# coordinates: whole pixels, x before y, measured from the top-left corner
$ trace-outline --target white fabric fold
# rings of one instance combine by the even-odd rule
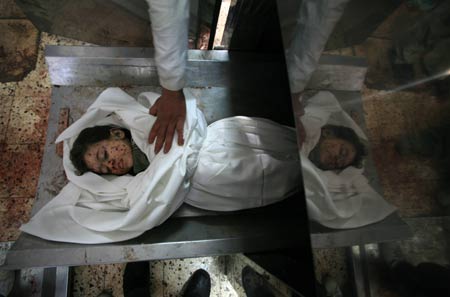
[[[238,116],[217,121],[208,127],[208,135],[199,154],[197,169],[192,179],[192,187],[186,198],[187,203],[200,208],[219,211],[230,211],[263,206],[282,200],[299,189],[301,173],[295,129],[287,127],[266,119]]]
[[[286,0],[278,0],[279,7],[281,7],[281,12],[287,13],[288,17],[297,12],[296,20],[290,20],[289,23],[294,29],[283,27],[282,31],[285,49],[286,62],[289,79],[291,93],[297,93],[303,91],[307,85],[313,73],[317,68],[320,56],[332,31],[342,15],[346,4],[349,0],[336,0],[332,1],[324,0],[308,0],[300,1],[300,5],[297,9],[298,4],[290,5],[285,3]],[[280,15],[280,20],[285,24],[286,15]],[[292,5],[297,11],[290,9]]]
[[[26,224],[21,227],[22,231],[50,240],[83,243],[100,243],[120,241],[135,237],[165,221],[184,201],[203,209],[226,211],[262,206],[279,201],[298,189],[301,173],[294,129],[263,119],[243,117],[235,117],[220,120],[207,127],[203,114],[196,108],[196,100],[189,90],[185,90],[187,114],[184,130],[185,145],[181,147],[174,142],[169,153],[154,155],[153,146],[147,143],[148,134],[156,118],[148,114],[148,108],[138,103],[147,101],[151,106],[160,95],[153,93],[142,93],[136,100],[118,88],[109,88],[102,93],[88,109],[84,115],[61,134],[56,141],[64,141],[64,151],[63,164],[69,183]],[[136,144],[148,157],[150,165],[145,171],[133,176],[101,176],[90,172],[78,176],[69,156],[72,145],[80,132],[88,126],[112,124],[129,129]]]
[[[185,145],[177,146],[175,138],[171,151],[154,155],[154,146],[147,143],[148,134],[155,120],[148,112],[148,108],[137,102],[147,101],[151,105],[160,95],[150,92],[141,94],[136,100],[118,88],[109,88],[104,91],[88,109],[86,113],[59,136],[57,141],[64,141],[63,165],[69,181],[62,191],[34,215],[32,219],[21,227],[23,231],[49,240],[92,244],[121,241],[135,237],[165,221],[184,201],[194,206],[210,210],[229,211],[263,206],[282,200],[298,189],[302,168],[310,218],[332,228],[352,228],[379,221],[395,209],[383,200],[370,186],[361,169],[350,167],[339,173],[321,171],[305,157],[309,149],[314,147],[320,137],[320,129],[325,123],[339,119],[348,121],[340,124],[351,127],[364,139],[365,135],[348,116],[342,115],[343,111],[331,93],[321,92],[312,98],[303,118],[308,137],[301,154],[303,164],[300,169],[295,130],[265,119],[240,117],[222,119],[207,127],[203,114],[196,108],[196,100],[189,90],[185,90],[187,114],[184,130]],[[78,176],[69,156],[73,142],[81,131],[89,126],[112,124],[129,129],[136,144],[148,157],[150,165],[146,170],[136,175],[112,176],[88,173]]]
[[[84,243],[99,243],[119,241],[132,238],[162,223],[180,206],[190,187],[190,177],[195,169],[197,155],[206,136],[206,123],[202,114],[196,107],[196,102],[189,91],[185,91],[187,116],[184,128],[185,145],[181,147],[176,144],[175,139],[171,150],[166,154],[161,153],[154,155],[154,146],[147,143],[148,134],[156,118],[148,114],[149,110],[119,88],[109,88],[104,91],[88,109],[84,115],[61,134],[56,141],[64,141],[64,151],[63,164],[69,182],[60,193],[41,209],[29,222],[21,227],[23,231],[49,240]],[[70,160],[70,150],[75,139],[82,130],[89,126],[112,124],[129,129],[136,144],[147,156],[151,165],[144,171],[135,176],[102,176],[89,172],[79,176]],[[151,104],[161,95],[149,92],[141,94],[139,100],[146,100]]]
[[[301,120],[306,132],[306,138],[301,150],[301,158],[303,177],[309,217],[327,227],[341,229],[358,227],[380,221],[390,214],[395,211],[395,207],[386,202],[370,185],[367,178],[363,174],[363,169],[350,166],[340,172],[324,171],[318,168],[309,160],[308,155],[318,143],[321,135],[321,129],[324,125],[329,124],[344,126],[353,129],[362,141],[367,141],[367,137],[362,130],[341,107],[334,95],[327,91],[320,91],[308,100],[304,115]]]

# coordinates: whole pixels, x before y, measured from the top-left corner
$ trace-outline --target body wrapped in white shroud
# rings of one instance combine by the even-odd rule
[[[352,129],[362,141],[367,142],[367,138],[362,130],[342,108],[332,93],[327,91],[320,91],[307,101],[305,112],[301,119],[306,133],[306,137],[301,150],[301,156],[302,170],[309,218],[318,222],[327,227],[343,229],[359,227],[380,221],[396,210],[394,207],[383,199],[371,186],[367,177],[363,175],[364,169],[350,166],[341,171],[321,170],[307,158],[311,152],[320,140],[322,127],[328,124],[347,127]]]
[[[296,190],[300,182],[301,172],[296,141],[295,130],[264,119],[241,117],[223,119],[207,127],[203,114],[196,108],[196,99],[185,89],[187,114],[184,129],[185,145],[179,146],[174,142],[168,154],[154,154],[154,146],[147,143],[149,132],[156,118],[148,114],[148,107],[138,103],[146,100],[150,106],[161,95],[154,93],[144,93],[136,100],[118,88],[109,88],[100,94],[84,115],[61,134],[56,141],[64,141],[63,165],[69,181],[62,191],[34,215],[32,219],[21,227],[22,231],[50,240],[93,244],[126,240],[137,236],[162,223],[175,212],[184,201],[197,207],[205,209],[227,211],[261,206],[280,201]],[[91,172],[78,176],[69,156],[72,144],[83,129],[94,126],[113,124],[130,130],[133,140],[150,162],[150,167],[135,176],[101,176]]]

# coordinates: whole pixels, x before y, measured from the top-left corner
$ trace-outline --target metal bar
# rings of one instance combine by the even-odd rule
[[[338,230],[324,227],[316,223],[312,222],[310,227],[311,231],[311,236],[312,248],[345,247],[369,243],[376,243],[404,239],[412,236],[412,233],[408,225],[396,214],[392,214],[380,222],[359,228]]]
[[[348,247],[348,252],[350,264],[350,271],[351,277],[353,281],[354,295],[356,297],[370,297],[365,295],[366,290],[365,289],[365,285],[363,275],[363,268],[361,250],[362,246],[358,245],[356,246]]]
[[[146,48],[97,47],[73,46],[47,46],[45,53],[51,80],[53,85],[84,86],[121,86],[136,85],[158,86],[159,84],[153,50]],[[187,87],[216,87],[248,89],[253,89],[263,86],[267,88],[275,88],[284,83],[286,75],[284,60],[282,55],[272,54],[261,54],[237,52],[189,50],[186,74]],[[365,60],[361,58],[334,56],[322,56],[318,69],[314,72],[307,88],[338,90],[359,91],[363,84],[366,71]]]
[[[55,292],[54,296],[57,297],[65,297],[69,296],[69,294],[70,272],[69,267],[63,266],[58,266],[60,267],[56,267],[56,277]]]
[[[296,236],[292,236],[293,232],[301,226],[302,220],[293,214],[275,212],[269,213],[259,210],[260,212],[250,211],[238,214],[189,218],[172,218],[157,228],[148,231],[139,237],[128,241],[110,244],[85,245],[51,242],[25,234],[22,234],[9,254],[3,267],[5,269],[20,269],[26,267],[66,266],[126,262],[132,261],[194,257],[209,255],[231,254],[244,251],[253,252],[300,246],[304,243]]]

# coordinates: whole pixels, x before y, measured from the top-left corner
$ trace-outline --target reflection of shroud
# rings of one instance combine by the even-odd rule
[[[363,174],[364,170],[350,166],[338,173],[331,171],[323,171],[316,167],[308,158],[309,153],[317,144],[320,138],[321,128],[327,124],[345,126],[354,130],[361,140],[367,141],[367,137],[361,129],[341,107],[332,93],[321,91],[308,100],[305,110],[305,114],[301,119],[306,132],[306,138],[301,151],[302,167],[309,217],[327,227],[336,228],[352,228],[362,226],[380,221],[393,212],[395,208],[386,202],[369,184],[368,180]]]

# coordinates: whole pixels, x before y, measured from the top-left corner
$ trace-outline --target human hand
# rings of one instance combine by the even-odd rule
[[[294,113],[296,126],[297,136],[298,145],[300,149],[301,149],[304,142],[306,138],[306,132],[302,123],[301,118],[304,114],[305,113],[303,104],[302,103],[302,93],[292,93],[291,96]]]
[[[186,116],[186,108],[185,97],[182,90],[176,91],[171,91],[163,88],[162,95],[157,100],[154,105],[150,108],[149,113],[157,118],[149,134],[148,142],[151,144],[156,140],[155,149],[154,148],[155,154],[159,153],[164,144],[164,153],[168,153],[171,148],[175,130],[177,131],[178,137],[178,145],[184,145],[183,133],[184,123]]]
[[[296,122],[297,140],[298,145],[299,149],[301,149],[306,138],[306,132],[302,123],[300,119],[296,119],[295,122]]]

